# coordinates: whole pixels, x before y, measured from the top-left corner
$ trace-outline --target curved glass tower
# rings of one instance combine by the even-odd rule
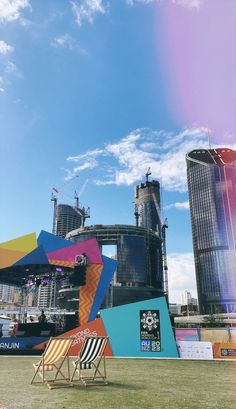
[[[187,164],[187,173],[194,252],[197,286],[200,312],[203,314],[226,312],[236,312],[236,199],[236,151],[226,148],[219,149],[196,149],[187,154],[186,158]]]

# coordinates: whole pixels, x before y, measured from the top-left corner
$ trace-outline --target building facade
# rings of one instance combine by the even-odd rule
[[[155,232],[144,228],[127,225],[94,225],[96,226],[85,227],[83,231],[78,229],[69,233],[66,238],[76,242],[87,240],[95,237],[101,249],[107,245],[112,245],[116,246],[116,258],[118,262],[118,266],[112,286],[107,295],[105,306],[115,306],[132,302],[139,301],[163,295],[163,277],[162,254],[162,245],[161,240]]]
[[[54,211],[56,212],[55,221],[55,230],[54,234],[55,234],[64,238],[68,232],[69,233],[72,230],[79,228],[83,225],[84,218],[84,214],[82,213],[85,213],[83,209],[82,210],[72,206],[65,204],[57,204]]]
[[[219,149],[196,149],[186,155],[188,185],[191,219],[196,276],[197,284],[199,307],[201,314],[209,314],[223,312],[236,312],[236,199],[236,151],[226,148]]]
[[[147,181],[136,186],[135,193],[135,208],[136,226],[141,227],[152,230],[158,233],[159,237],[161,237],[161,231],[160,198],[160,185],[158,181],[151,181],[145,180]]]

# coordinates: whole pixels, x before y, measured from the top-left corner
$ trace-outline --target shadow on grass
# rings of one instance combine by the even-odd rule
[[[138,390],[142,389],[137,385],[125,383],[114,382],[110,382],[106,385],[102,385],[96,384],[87,386],[78,383],[74,383],[72,386],[77,389],[82,389],[87,391],[91,390],[96,390],[96,392],[99,390],[104,391],[104,390],[108,391],[111,389],[124,390],[128,390],[132,391],[134,390]]]

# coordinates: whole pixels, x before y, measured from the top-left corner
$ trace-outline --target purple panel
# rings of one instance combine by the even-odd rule
[[[176,341],[199,341],[199,330],[196,328],[177,328],[175,329]]]
[[[70,261],[74,262],[75,260],[75,256],[84,253],[86,254],[88,258],[89,264],[103,264],[103,263],[99,247],[96,239],[95,238],[83,242],[77,243],[69,247],[61,249],[51,252],[47,253],[48,260],[49,259],[53,260],[66,261]]]

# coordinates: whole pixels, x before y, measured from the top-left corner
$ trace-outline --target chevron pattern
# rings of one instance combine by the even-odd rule
[[[103,268],[103,264],[93,264],[89,266],[88,266],[86,274],[86,280],[87,284],[84,286],[80,287],[80,294],[79,315],[79,319],[80,325],[86,324],[88,321],[89,316],[97,289],[101,274]]]
[[[73,268],[75,264],[75,263],[71,261],[67,261],[59,260],[49,259],[49,263],[55,265],[63,266],[67,267],[71,267]]]

